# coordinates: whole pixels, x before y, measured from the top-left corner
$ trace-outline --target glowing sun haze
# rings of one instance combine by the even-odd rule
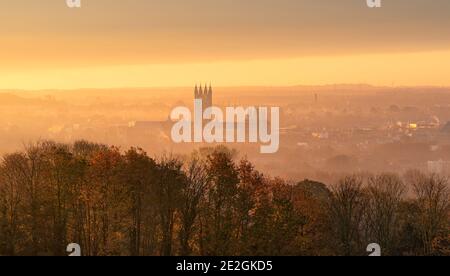
[[[207,80],[221,86],[252,85],[294,85],[298,84],[367,83],[383,85],[450,85],[450,0],[384,0],[382,9],[368,9],[364,0],[161,0],[82,0],[82,9],[68,9],[64,0],[31,1],[27,0],[0,0],[0,88],[36,89],[55,88],[65,89],[85,87],[178,86],[191,85],[198,81]]]

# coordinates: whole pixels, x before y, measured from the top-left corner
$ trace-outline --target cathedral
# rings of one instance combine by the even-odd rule
[[[213,106],[212,97],[213,97],[213,93],[211,85],[210,84],[209,88],[205,85],[204,89],[200,86],[202,85],[198,86],[196,84],[194,94],[194,99],[197,100],[202,100],[202,104],[203,110],[207,110],[206,109]]]
[[[129,122],[128,126],[134,129],[138,129],[142,131],[146,131],[163,130],[167,133],[173,122],[168,115],[168,119],[164,121],[137,121]],[[208,108],[213,106],[213,93],[211,85],[208,87],[206,84],[204,88],[196,85],[194,91],[194,100],[202,100],[203,111]]]

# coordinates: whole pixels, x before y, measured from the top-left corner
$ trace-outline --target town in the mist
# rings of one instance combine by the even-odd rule
[[[273,175],[279,175],[294,179],[300,179],[306,177],[327,180],[346,172],[361,171],[376,172],[381,171],[404,172],[411,169],[419,169],[427,172],[450,173],[449,153],[450,149],[450,107],[447,103],[450,99],[446,88],[412,87],[377,87],[366,85],[331,85],[312,87],[305,86],[291,87],[249,87],[233,88],[211,87],[210,103],[219,107],[236,106],[280,106],[280,143],[278,152],[269,156],[260,153],[259,144],[251,143],[225,143],[254,160],[258,167]],[[194,87],[185,88],[88,90],[31,92],[23,91],[4,91],[0,94],[1,102],[0,153],[10,153],[20,149],[29,142],[39,140],[53,140],[67,143],[82,139],[123,147],[138,146],[153,154],[172,152],[179,154],[188,153],[193,149],[212,145],[204,143],[174,143],[170,136],[173,123],[169,116],[174,107],[183,106],[193,109]]]

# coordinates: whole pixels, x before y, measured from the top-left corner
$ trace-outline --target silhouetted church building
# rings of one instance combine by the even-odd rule
[[[129,127],[141,132],[162,131],[166,133],[170,133],[170,129],[174,123],[168,114],[168,119],[164,121],[137,121],[129,123]],[[211,85],[208,87],[205,85],[203,89],[202,86],[197,86],[196,84],[194,91],[194,99],[201,99],[202,103],[203,111],[210,107],[212,107],[213,103],[213,91]]]
[[[196,84],[194,94],[194,99],[197,100],[202,100],[202,104],[203,110],[207,110],[206,109],[213,106],[213,100],[212,102],[213,93],[211,85],[210,84],[209,88],[205,85],[204,89],[202,89],[201,85],[199,88]]]

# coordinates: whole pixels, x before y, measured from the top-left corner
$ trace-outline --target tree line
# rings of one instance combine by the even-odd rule
[[[117,148],[83,141],[67,144],[46,141],[28,145],[23,151],[3,156],[0,165],[0,255],[66,255],[66,246],[70,243],[79,243],[83,255],[93,256],[110,255],[153,256],[191,255],[198,256],[337,255],[367,255],[366,248],[369,243],[380,243],[383,255],[450,255],[450,209],[449,186],[447,178],[414,170],[402,175],[390,173],[349,175],[330,185],[308,180],[295,183],[267,176],[260,172],[247,159],[235,160],[236,153],[224,147],[204,148],[182,157],[169,155],[154,159],[141,149],[132,148],[124,152]]]

